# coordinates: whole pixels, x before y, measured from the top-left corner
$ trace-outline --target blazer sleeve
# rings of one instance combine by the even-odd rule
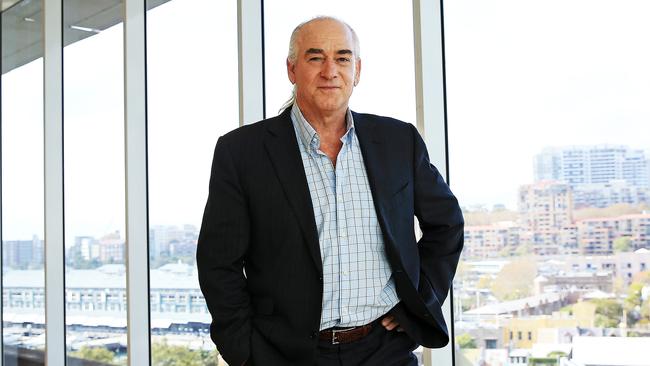
[[[422,280],[427,280],[441,305],[444,301],[452,283],[463,246],[463,236],[464,222],[461,210],[455,197],[438,171],[430,162],[425,143],[416,129],[412,127],[414,138],[414,201],[415,214],[418,219],[422,234],[418,244]]]
[[[250,355],[251,312],[250,298],[243,269],[244,261],[249,245],[249,220],[245,196],[225,137],[221,137],[216,145],[213,159],[209,189],[209,195],[205,209],[198,241],[196,255],[200,287],[204,295],[212,320],[210,329],[211,337],[222,356],[231,365],[242,365]]]

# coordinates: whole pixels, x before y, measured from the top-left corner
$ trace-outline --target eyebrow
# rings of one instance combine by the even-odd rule
[[[315,48],[310,48],[306,50],[305,54],[324,54],[324,50],[323,49]],[[336,52],[336,54],[341,55],[347,54],[352,55],[353,53],[351,50],[347,49],[341,49]]]

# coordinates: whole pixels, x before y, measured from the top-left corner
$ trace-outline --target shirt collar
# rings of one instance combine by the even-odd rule
[[[305,118],[296,103],[294,103],[291,110],[291,115],[294,126],[297,126],[298,134],[304,147],[309,149],[311,147],[318,149],[320,145],[320,138],[317,132]],[[345,143],[347,139],[351,136],[351,134],[354,129],[354,123],[351,111],[348,107],[346,114],[346,133],[341,137],[341,141]]]

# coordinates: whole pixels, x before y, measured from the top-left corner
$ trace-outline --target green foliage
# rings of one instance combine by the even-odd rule
[[[554,358],[565,357],[569,356],[564,352],[560,351],[551,351],[547,356],[547,358]]]
[[[632,241],[630,237],[622,236],[624,237],[619,237],[614,240],[613,244],[613,248],[614,252],[628,252],[632,250],[632,244],[631,246]]]
[[[563,313],[568,313],[570,315],[574,314],[573,313],[573,305],[567,305],[563,307],[558,310]]]
[[[534,358],[532,357],[528,359],[528,366],[542,366],[557,365],[558,363],[556,358]]]
[[[574,220],[579,220],[591,218],[613,217],[625,215],[630,214],[638,214],[648,209],[648,205],[632,205],[623,203],[610,206],[603,208],[589,208],[574,210],[573,215]]]
[[[491,288],[494,295],[501,301],[513,300],[529,296],[531,295],[533,282],[537,274],[537,268],[535,260],[531,257],[520,257],[505,265],[493,281]]]
[[[473,348],[472,349],[478,348],[476,346],[476,344],[474,338],[473,338],[468,334],[466,333],[455,337],[456,343],[461,349]]]
[[[169,345],[165,342],[160,343],[154,343],[152,346],[152,366],[218,366],[218,351],[212,351],[192,350],[186,347],[180,346],[173,346]]]
[[[518,212],[502,209],[489,211],[485,210],[471,210],[463,209],[463,214],[466,226],[489,225],[505,221],[513,221],[517,220],[518,216]]]
[[[92,347],[83,346],[77,351],[71,352],[71,356],[78,358],[83,359],[100,362],[107,364],[114,364],[115,354],[107,349],[98,347]]]
[[[644,284],[639,282],[632,282],[628,288],[627,295],[625,302],[626,310],[630,310],[635,307],[640,305],[642,300],[641,295],[642,288],[644,287]]]
[[[641,324],[646,325],[646,326],[650,324],[650,297],[649,297],[641,304],[641,308],[640,313],[642,319],[638,322]]]
[[[489,276],[485,276],[485,275],[479,278],[476,284],[476,287],[480,289],[487,289],[491,288],[492,284],[492,280]]]
[[[95,269],[101,266],[103,264],[96,258],[89,260],[84,259],[79,250],[73,248],[73,250],[69,253],[72,255],[67,256],[66,264],[71,268],[80,269]]]
[[[623,310],[623,306],[615,300],[611,299],[599,299],[590,301],[596,305],[596,313],[595,324],[597,327],[616,328],[622,320]]]
[[[529,255],[533,253],[533,249],[531,244],[529,243],[522,243],[514,250],[514,254],[517,256],[525,256]]]

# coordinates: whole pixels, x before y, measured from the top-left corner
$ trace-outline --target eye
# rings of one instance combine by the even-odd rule
[[[318,56],[314,56],[314,57],[309,58],[309,61],[320,61],[324,58]]]
[[[349,62],[352,60],[349,58],[345,57],[341,57],[337,59],[339,60],[337,61],[345,63],[347,62]]]

